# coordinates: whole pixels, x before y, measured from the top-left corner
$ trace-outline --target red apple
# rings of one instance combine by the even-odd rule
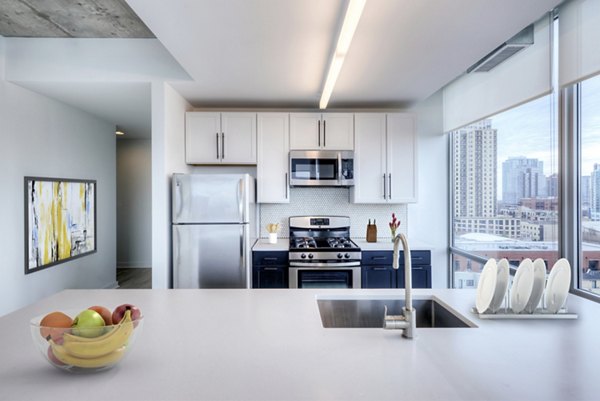
[[[123,318],[127,310],[131,310],[131,317],[133,321],[138,320],[141,316],[141,312],[139,308],[134,305],[130,304],[124,304],[115,308],[112,315],[112,324],[119,324]]]
[[[89,310],[93,310],[100,314],[104,321],[106,326],[109,326],[113,324],[112,321],[112,315],[111,311],[107,308],[102,306],[93,306],[88,308]]]
[[[55,365],[60,366],[64,366],[65,364],[57,358],[54,354],[51,346],[49,346],[47,352],[48,359]]]

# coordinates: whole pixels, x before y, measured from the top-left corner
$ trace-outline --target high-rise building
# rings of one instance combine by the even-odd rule
[[[523,198],[535,198],[547,196],[546,183],[546,178],[543,173],[543,162],[536,159],[531,159],[523,157],[511,157],[502,163],[502,201],[506,204],[517,204]]]
[[[453,132],[452,138],[454,157],[454,217],[493,217],[496,213],[497,191],[496,187],[497,177],[497,130],[491,127],[491,120],[484,120]]]
[[[581,176],[580,186],[581,185],[580,191],[581,197],[581,202],[584,207],[585,208],[589,208],[591,200],[591,177],[589,176]]]
[[[591,197],[590,202],[590,214],[592,220],[600,220],[600,164],[596,163],[592,172],[590,176],[590,193]]]
[[[559,174],[556,173],[552,174],[546,178],[546,186],[547,196],[556,198],[558,197],[559,189],[558,185],[559,185],[558,175]]]

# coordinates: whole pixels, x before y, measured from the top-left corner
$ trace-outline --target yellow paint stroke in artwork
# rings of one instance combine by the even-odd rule
[[[82,211],[86,211],[85,198],[85,184],[79,184],[80,192],[79,190],[79,195],[81,203],[81,209]]]
[[[36,184],[36,190],[40,201],[39,214],[39,226],[42,231],[38,233],[38,237],[43,247],[42,260],[42,264],[46,264],[52,262],[51,250],[52,248],[52,238],[50,230],[50,224],[52,220],[52,202],[48,206],[44,201],[43,191],[44,187],[43,183],[38,181]]]
[[[60,260],[65,259],[70,257],[70,252],[71,246],[70,241],[70,237],[68,233],[68,220],[65,219],[67,200],[67,185],[63,183],[61,185],[57,185],[57,191],[55,199],[57,205],[56,209],[57,213],[57,223],[56,227],[58,236],[58,259]]]

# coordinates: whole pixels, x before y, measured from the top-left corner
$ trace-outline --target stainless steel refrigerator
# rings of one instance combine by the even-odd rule
[[[172,178],[172,229],[173,251],[173,288],[250,288],[250,251],[251,243],[256,237],[255,223],[256,219],[254,178],[247,174],[174,174]]]

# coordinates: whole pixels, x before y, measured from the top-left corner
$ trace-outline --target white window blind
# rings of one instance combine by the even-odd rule
[[[488,72],[475,72],[461,76],[446,86],[443,91],[444,127],[445,132],[451,131],[547,94],[552,91],[551,74],[551,33],[550,14],[534,23],[534,44],[520,51]]]
[[[559,14],[559,82],[561,87],[573,84],[596,74],[600,73],[600,0],[570,0],[560,7]]]

